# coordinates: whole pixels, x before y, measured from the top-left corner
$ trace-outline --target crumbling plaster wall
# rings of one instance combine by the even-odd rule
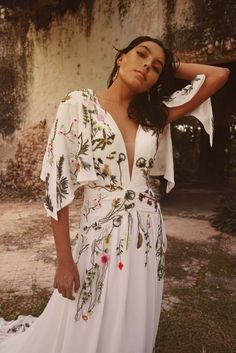
[[[59,102],[65,94],[69,91],[87,87],[98,89],[104,88],[109,74],[113,67],[115,52],[113,46],[121,47],[134,37],[146,33],[159,36],[163,36],[164,30],[164,25],[163,21],[158,21],[158,13],[163,13],[162,4],[158,4],[158,10],[153,21],[147,21],[152,15],[156,6],[155,1],[151,6],[146,9],[145,16],[143,16],[144,7],[137,3],[133,3],[129,10],[132,14],[132,20],[128,15],[121,21],[117,7],[105,6],[103,1],[96,1],[93,8],[94,18],[90,36],[86,36],[80,28],[78,24],[78,15],[66,15],[60,25],[54,20],[46,38],[44,32],[37,33],[34,26],[31,26],[29,36],[34,43],[33,69],[32,73],[33,81],[28,108],[26,124],[36,122],[43,118],[50,122],[54,117],[56,108]]]
[[[0,127],[3,137],[0,142],[0,161],[4,166],[4,161],[13,154],[16,143],[20,137],[20,128],[24,130],[46,118],[49,128],[55,116],[57,107],[60,101],[69,91],[89,87],[96,89],[104,89],[109,74],[113,66],[115,51],[112,46],[122,47],[136,36],[145,34],[158,37],[171,47],[181,60],[214,63],[236,60],[236,23],[232,22],[235,17],[235,1],[187,0],[147,0],[137,1],[103,0],[84,1],[85,6],[82,1],[61,1],[53,0],[35,1],[33,6],[30,2],[17,0],[13,1],[0,1],[5,10],[9,12],[9,16],[1,17],[0,11],[0,38],[2,50],[1,55],[0,74],[7,79],[0,81],[3,100],[1,115],[1,122]],[[6,39],[5,33],[12,33],[10,38]]]

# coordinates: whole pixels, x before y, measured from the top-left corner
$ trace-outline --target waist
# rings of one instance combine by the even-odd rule
[[[105,216],[108,212],[111,213],[117,213],[122,214],[131,212],[135,210],[140,211],[155,213],[160,210],[158,199],[152,189],[141,190],[133,189],[126,189],[117,191],[109,192],[100,188],[96,189],[92,189],[86,187],[84,191],[84,199],[82,211],[82,214],[87,217],[90,216],[97,218]]]

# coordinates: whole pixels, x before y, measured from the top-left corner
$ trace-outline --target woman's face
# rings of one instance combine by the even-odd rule
[[[136,93],[140,93],[148,91],[158,80],[164,66],[165,62],[165,57],[163,49],[157,44],[150,41],[146,41],[141,43],[125,54],[122,54],[120,58],[116,61],[119,67],[119,72],[118,79],[120,79],[124,82]]]

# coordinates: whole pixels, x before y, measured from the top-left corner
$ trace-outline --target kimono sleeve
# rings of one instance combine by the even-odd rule
[[[173,152],[171,134],[170,123],[165,128],[162,134],[160,134],[159,139],[158,149],[156,155],[153,168],[149,174],[153,176],[158,176],[163,175],[167,182],[167,187],[166,192],[168,192],[173,188],[175,184],[174,177],[174,171]],[[205,80],[205,75],[201,74],[196,76],[192,82],[181,90],[174,92],[171,96],[168,101],[162,102],[168,107],[175,107],[184,104],[192,99],[197,93],[201,87]],[[210,144],[212,147],[213,139],[213,116],[211,103],[211,99],[209,98],[201,104],[195,109],[191,112],[187,114],[192,116],[199,120],[202,123],[205,130],[209,136]]]
[[[51,216],[58,221],[57,212],[69,204],[74,199],[75,193],[79,186],[86,184],[90,180],[96,180],[96,175],[93,166],[93,158],[91,144],[91,136],[89,128],[89,122],[84,123],[81,106],[82,105],[79,90],[69,94],[59,105],[54,122],[49,133],[47,145],[42,164],[40,179],[45,182],[45,194],[43,202],[47,213],[47,217]]]

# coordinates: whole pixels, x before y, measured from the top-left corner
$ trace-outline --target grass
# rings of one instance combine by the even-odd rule
[[[170,310],[162,312],[156,342],[156,353],[236,353],[236,300],[235,296],[236,288],[229,290],[224,283],[231,282],[236,273],[234,257],[225,253],[221,250],[220,245],[217,241],[213,244],[192,244],[182,241],[171,239],[169,242],[169,250],[167,258],[167,270],[166,277],[170,276],[180,280],[184,279],[184,272],[181,265],[187,258],[197,257],[201,264],[196,275],[196,280],[194,285],[186,286],[186,272],[184,286],[178,288],[171,285],[165,290],[165,296],[174,296],[180,298],[180,303],[176,305]]]
[[[7,293],[8,295],[0,293],[1,300],[0,303],[0,317],[2,317],[6,320],[14,320],[20,315],[32,315],[38,317],[42,312],[47,304],[51,294],[50,290],[46,289],[38,288],[38,287],[35,281],[32,286],[32,291],[33,291],[31,295],[21,295],[15,294],[14,290],[9,290]]]

